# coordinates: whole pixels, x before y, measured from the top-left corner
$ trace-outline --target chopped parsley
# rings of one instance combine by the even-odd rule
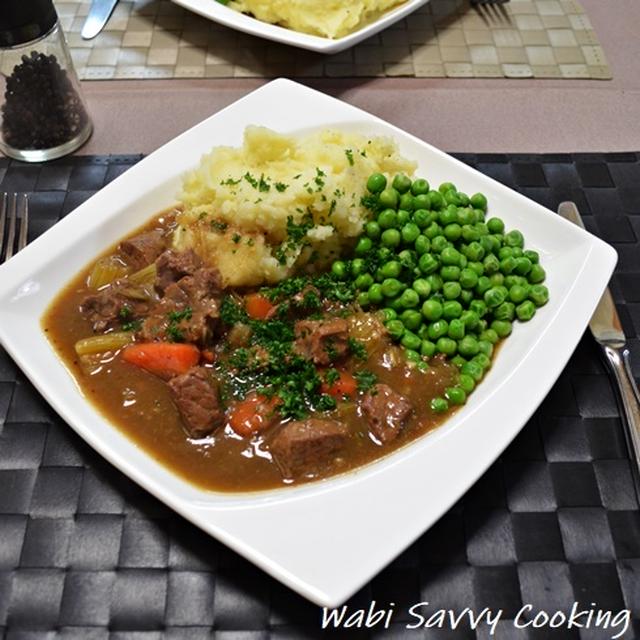
[[[239,243],[241,239],[241,235],[238,233],[234,233],[232,237],[232,239],[233,243],[237,244]]]
[[[281,182],[276,182],[274,186],[278,192],[284,192],[290,186]]]
[[[358,390],[363,393],[369,391],[377,382],[377,376],[373,372],[365,370],[361,370],[354,373],[354,376],[356,380]]]
[[[166,331],[167,336],[171,342],[181,342],[185,340],[184,332],[179,325],[182,321],[187,321],[191,319],[192,315],[192,311],[191,307],[186,307],[182,310],[178,311],[172,311],[167,314],[167,317],[169,321]]]
[[[214,219],[210,223],[211,228],[217,231],[225,231],[228,227],[228,223],[225,222],[218,219]]]
[[[353,151],[350,149],[345,149],[345,154],[347,158],[350,165],[351,166],[355,165],[354,164],[354,162]]]
[[[360,360],[367,360],[367,352],[365,346],[359,341],[355,339],[350,337],[347,342],[350,353],[356,358]]]
[[[248,171],[243,177],[253,188],[257,189],[259,183]]]

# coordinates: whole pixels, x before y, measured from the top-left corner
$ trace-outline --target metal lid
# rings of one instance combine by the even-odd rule
[[[57,15],[52,0],[0,0],[0,47],[14,47],[37,39],[49,32],[57,22]]]

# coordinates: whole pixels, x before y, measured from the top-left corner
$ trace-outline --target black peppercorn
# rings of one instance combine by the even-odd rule
[[[48,149],[62,145],[77,136],[87,124],[88,118],[81,100],[66,72],[59,64],[55,56],[32,51],[29,56],[23,54],[20,64],[15,66],[12,73],[6,80],[5,102],[2,108],[2,132],[5,143],[16,149]]]

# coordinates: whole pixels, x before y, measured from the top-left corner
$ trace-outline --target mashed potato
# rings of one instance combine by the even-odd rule
[[[401,3],[405,0],[231,0],[228,6],[239,11],[252,14],[258,19],[270,23],[276,23],[296,31],[331,38],[339,38],[353,31],[365,23],[375,19],[383,12]]]
[[[174,247],[181,250],[192,248],[208,263],[218,268],[227,286],[253,285],[276,282],[301,269],[311,271],[324,268],[354,241],[361,232],[369,212],[361,204],[368,176],[376,171],[392,176],[400,172],[412,174],[416,164],[403,158],[391,139],[334,131],[322,131],[302,137],[287,137],[261,127],[247,127],[241,148],[217,147],[203,157],[198,167],[184,177],[180,199],[183,206],[173,238]]]

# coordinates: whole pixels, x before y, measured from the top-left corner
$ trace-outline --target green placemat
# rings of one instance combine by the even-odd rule
[[[587,15],[576,0],[514,0],[502,5],[471,7],[468,0],[432,0],[405,19],[349,50],[329,56],[307,52],[244,34],[215,23],[190,12],[167,0],[120,0],[104,31],[92,41],[81,40],[80,33],[91,0],[67,0],[56,4],[78,72],[83,79],[144,78],[317,77],[481,77],[611,79],[611,74],[604,53]]]

